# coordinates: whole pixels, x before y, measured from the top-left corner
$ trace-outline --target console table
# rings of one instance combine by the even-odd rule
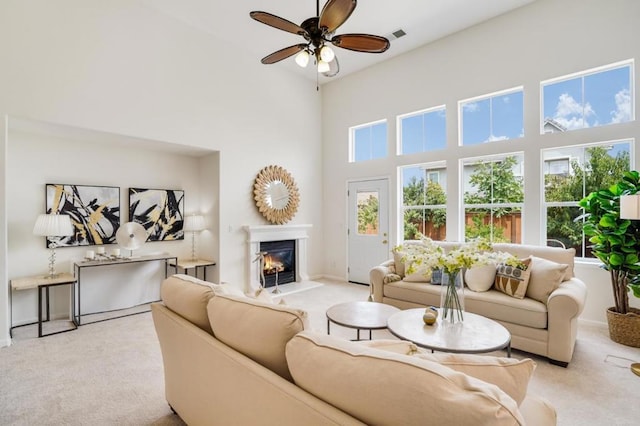
[[[38,294],[38,337],[41,337],[71,331],[77,329],[78,324],[75,319],[75,303],[72,304],[71,320],[73,327],[59,331],[43,334],[42,292],[45,291],[46,314],[44,321],[50,321],[50,287],[69,285],[71,286],[71,300],[74,299],[76,280],[74,276],[68,273],[60,273],[52,277],[41,275],[11,279],[11,290],[21,290],[37,288]],[[11,318],[10,331],[10,338],[12,334],[13,327]],[[10,309],[12,319],[12,306]],[[34,323],[32,323],[23,325],[29,325]]]
[[[106,256],[93,260],[87,260],[74,262],[74,267],[75,277],[77,281],[77,307],[74,302],[75,312],[74,322],[78,325],[82,325],[81,294],[81,273],[83,269],[96,267],[131,264],[143,262],[164,261],[165,269],[164,277],[168,278],[168,271],[169,267],[174,267],[177,274],[177,257],[165,253],[160,255],[152,255],[116,258]],[[112,317],[92,322],[98,322],[146,312],[150,310],[132,313]]]

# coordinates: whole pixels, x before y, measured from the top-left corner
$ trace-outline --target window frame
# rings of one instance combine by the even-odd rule
[[[405,227],[405,212],[408,210],[446,210],[447,208],[447,204],[437,204],[405,206],[404,201],[404,178],[403,174],[405,169],[418,168],[422,168],[425,173],[425,186],[427,183],[427,176],[428,170],[433,170],[437,169],[440,177],[440,170],[447,170],[447,161],[434,161],[432,162],[423,162],[399,166],[397,167],[398,177],[398,244],[400,244],[404,241]],[[446,238],[446,217],[444,226],[445,231],[445,240]],[[446,188],[443,189],[446,196]],[[441,187],[440,182],[437,182]]]
[[[446,104],[442,104],[424,109],[396,116],[396,155],[401,156],[421,154],[427,152],[436,151],[436,149],[430,150],[424,150],[407,154],[403,153],[402,120],[418,116],[422,116],[440,111],[443,111],[445,116],[445,147],[442,149],[447,149],[446,124]],[[423,139],[423,146],[425,141]]]
[[[387,158],[389,153],[388,152],[388,120],[385,118],[382,119],[354,126],[349,127],[349,163],[360,163],[366,161],[376,160],[378,159]],[[371,157],[364,160],[355,160],[356,148],[355,131],[366,128],[371,128],[376,125],[385,123],[385,145],[384,143],[385,152],[384,156],[380,157],[371,158]],[[370,147],[373,148],[373,143]]]
[[[571,144],[544,148],[540,150],[540,198],[541,202],[540,221],[540,241],[545,243],[549,240],[548,235],[548,209],[555,207],[572,207],[581,208],[578,204],[580,200],[572,201],[557,201],[547,202],[546,195],[545,180],[546,176],[544,168],[545,161],[544,156],[545,151],[565,149],[581,149],[583,155],[585,150],[591,147],[597,147],[625,143],[629,143],[629,170],[635,170],[635,147],[636,137],[625,138],[578,144]],[[586,257],[576,251],[575,260],[586,263],[599,263],[600,261],[596,258]],[[588,242],[583,233],[583,250],[585,250]],[[569,175],[573,174],[569,163]],[[584,191],[584,184],[583,187],[583,197],[587,195]],[[552,159],[563,158],[561,157],[555,157]],[[570,162],[572,157],[568,156]]]
[[[513,87],[469,98],[458,100],[457,113],[458,111],[458,146],[461,147],[478,145],[482,145],[484,143],[490,143],[502,141],[510,141],[524,138],[525,104],[525,94],[523,85]],[[488,141],[481,143],[470,144],[464,145],[464,133],[463,129],[464,125],[464,116],[463,111],[464,105],[485,100],[490,100],[497,97],[514,93],[522,93],[522,119],[523,131],[522,135],[515,138],[511,138],[498,140]],[[489,126],[490,130],[489,134],[492,135],[493,123],[492,112],[490,112]]]
[[[521,228],[520,239],[521,243],[512,243],[515,244],[522,244],[525,240],[525,218],[526,182],[524,173],[525,157],[526,153],[523,151],[510,152],[463,158],[459,159],[458,163],[459,173],[459,193],[460,213],[458,218],[459,232],[458,240],[462,241],[466,241],[466,210],[476,208],[482,209],[519,208],[521,217]],[[464,199],[465,191],[465,165],[470,165],[483,162],[492,162],[496,163],[513,156],[518,156],[522,158],[519,170],[516,176],[520,177],[522,181],[523,201],[518,203],[489,203],[467,204]],[[494,242],[492,237],[491,241]]]
[[[550,85],[572,80],[579,78],[583,78],[582,85],[582,91],[584,96],[584,78],[593,75],[629,66],[630,68],[629,91],[631,95],[631,119],[623,123],[607,123],[595,127],[605,127],[614,124],[622,124],[635,121],[636,110],[635,105],[636,101],[635,96],[635,58],[625,60],[580,71],[544,80],[539,83],[539,100],[540,134],[545,135],[549,133],[558,133],[556,132],[545,132],[544,127],[546,118],[544,112],[545,101],[544,94],[544,88]],[[568,129],[561,133],[588,129],[591,127],[583,127],[579,129]]]

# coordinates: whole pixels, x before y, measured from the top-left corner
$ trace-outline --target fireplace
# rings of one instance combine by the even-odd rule
[[[295,240],[283,240],[281,241],[265,241],[260,243],[260,250],[264,255],[264,264],[263,268],[264,280],[264,287],[270,287],[282,284],[290,283],[296,281],[296,263],[295,254],[296,244]]]
[[[261,274],[259,268],[259,262],[255,261],[257,254],[261,251],[262,243],[293,240],[295,256],[292,261],[294,266],[293,273],[293,280],[287,285],[292,286],[309,280],[307,261],[307,242],[309,238],[308,232],[313,225],[269,225],[265,226],[245,226],[244,228],[247,233],[247,243],[246,262],[249,280],[248,281],[246,291],[254,291],[260,287]],[[278,276],[278,284],[282,283],[279,271]],[[275,275],[273,278],[275,284]]]

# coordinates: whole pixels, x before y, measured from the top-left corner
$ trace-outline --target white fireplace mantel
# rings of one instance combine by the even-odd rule
[[[308,232],[312,225],[308,224],[300,225],[283,225],[243,226],[248,235],[247,242],[247,266],[249,273],[249,285],[250,289],[256,289],[260,287],[259,272],[259,265],[255,260],[260,249],[260,243],[268,241],[295,240],[296,260],[296,282],[306,281],[309,280],[307,261],[307,241],[309,237]]]

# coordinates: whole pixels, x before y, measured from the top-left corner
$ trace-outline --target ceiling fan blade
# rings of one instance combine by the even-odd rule
[[[250,11],[250,17],[257,21],[281,30],[295,34],[303,35],[306,34],[306,31],[298,25],[285,19],[269,13],[260,11]]]
[[[323,8],[319,18],[319,28],[326,28],[325,33],[332,33],[346,21],[355,9],[357,2],[356,0],[329,0]]]
[[[342,48],[354,51],[373,53],[381,53],[387,50],[390,46],[389,40],[384,37],[366,34],[344,34],[335,36],[331,39],[331,43],[336,46]]]
[[[299,44],[287,47],[272,53],[265,57],[260,61],[264,64],[272,64],[278,62],[291,56],[305,49],[308,46],[305,44]]]
[[[329,71],[321,73],[326,77],[332,77],[338,74],[340,69],[338,60],[337,56],[336,58],[335,56],[333,60],[329,62]]]

